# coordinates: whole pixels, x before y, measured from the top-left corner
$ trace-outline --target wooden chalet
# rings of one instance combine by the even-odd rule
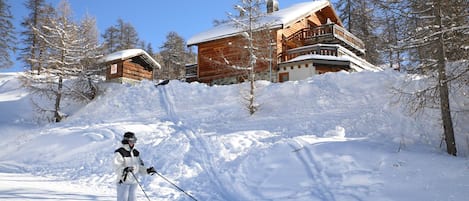
[[[134,83],[145,79],[148,80],[153,80],[153,72],[155,68],[161,69],[160,64],[153,59],[150,55],[143,50],[139,49],[128,49],[109,54],[100,59],[100,62],[106,65],[106,81],[122,83]]]
[[[264,48],[268,53],[257,61],[255,69],[258,79],[270,80],[274,82],[279,82],[304,79],[313,75],[328,72],[334,72],[342,70],[353,71],[371,70],[375,71],[380,69],[361,58],[367,53],[363,41],[346,30],[330,2],[326,0],[317,0],[300,3],[284,9],[278,9],[278,2],[274,0],[269,0],[267,4],[267,14],[259,19],[255,34],[261,35],[270,40]],[[196,35],[188,40],[188,46],[198,46],[197,65],[190,65],[188,69],[191,73],[191,80],[212,84],[229,84],[241,81],[243,73],[241,69],[232,68],[237,62],[246,58],[246,52],[235,46],[243,46],[242,30],[236,27],[231,21]]]

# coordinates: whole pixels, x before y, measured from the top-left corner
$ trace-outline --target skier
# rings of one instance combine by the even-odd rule
[[[114,160],[114,168],[117,175],[117,201],[136,201],[136,197],[135,193],[138,183],[135,177],[139,174],[153,174],[157,171],[152,167],[146,168],[144,164],[139,155],[139,151],[134,148],[137,138],[133,132],[126,132],[123,137],[122,142],[121,140],[122,146],[115,151]]]

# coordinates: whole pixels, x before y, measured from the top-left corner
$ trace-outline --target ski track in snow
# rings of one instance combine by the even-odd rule
[[[215,192],[219,192],[219,196],[211,199],[222,200],[233,200],[233,196],[227,194],[228,190],[226,186],[227,183],[222,183],[221,176],[216,174],[218,170],[214,168],[219,166],[215,163],[216,155],[210,147],[211,145],[206,141],[207,135],[203,135],[190,129],[178,118],[177,114],[177,110],[174,105],[174,92],[173,88],[163,86],[158,88],[162,94],[161,98],[161,104],[163,105],[170,120],[176,124],[178,132],[182,133],[186,138],[190,140],[191,149],[190,152],[195,153],[200,153],[198,160],[202,160],[199,163],[201,166],[204,174],[208,176],[208,184],[204,184],[207,186],[214,186],[217,188]]]
[[[200,153],[207,153],[205,154],[200,154],[202,162],[201,164],[204,172],[209,178],[207,186],[214,186],[217,188],[215,192],[218,192],[219,196],[215,199],[228,200],[233,200],[234,197],[229,193],[228,189],[230,189],[229,182],[222,182],[223,175],[216,174],[221,170],[215,168],[220,166],[215,162],[216,158],[216,153],[212,152],[210,147],[211,145],[204,139],[208,136],[203,136],[199,133],[189,132],[187,133],[190,134],[189,139],[193,140],[193,143],[191,143],[195,149],[194,151]]]
[[[330,187],[327,186],[329,180],[324,177],[327,176],[323,174],[320,168],[324,168],[320,161],[315,159],[308,146],[304,146],[302,150],[296,151],[295,154],[302,163],[304,167],[304,170],[313,182],[311,189],[313,190],[313,195],[318,196],[319,200],[328,201],[335,201],[333,194],[329,191]],[[295,149],[294,145],[291,149]]]

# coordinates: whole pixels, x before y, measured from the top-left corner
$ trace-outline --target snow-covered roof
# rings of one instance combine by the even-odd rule
[[[142,56],[144,60],[154,68],[161,68],[160,64],[155,60],[145,51],[141,49],[125,49],[127,50],[123,50],[112,53],[103,57],[99,59],[99,62],[104,63],[112,61],[121,60],[126,60],[134,57],[141,56]]]
[[[272,13],[270,13],[260,19],[258,25],[268,25],[272,28],[283,27],[297,21],[299,19],[330,5],[329,0],[317,0],[314,1],[299,3]],[[189,46],[218,39],[229,37],[239,34],[242,30],[234,25],[233,22],[228,22],[212,28],[208,30],[195,35],[188,40],[187,43]]]

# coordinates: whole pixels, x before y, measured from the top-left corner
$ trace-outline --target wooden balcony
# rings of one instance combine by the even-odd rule
[[[358,56],[363,56],[365,53],[365,46],[362,40],[361,40],[352,34],[342,27],[332,23],[330,24],[326,24],[319,27],[315,27],[307,28],[302,29],[288,37],[283,39],[282,44],[283,42],[284,50],[286,51],[290,49],[317,44],[339,44],[353,52]]]

